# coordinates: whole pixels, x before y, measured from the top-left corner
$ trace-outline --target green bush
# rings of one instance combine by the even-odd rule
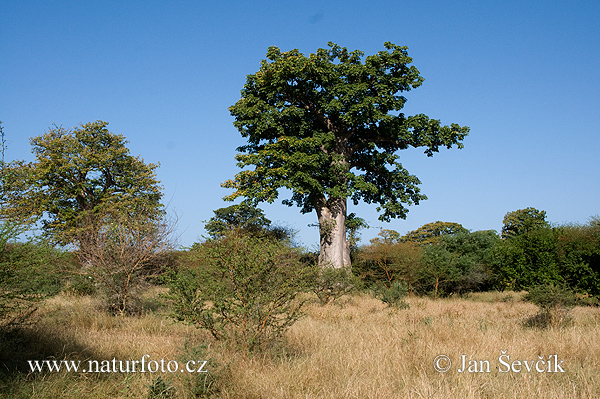
[[[23,322],[35,311],[37,302],[57,293],[62,289],[62,281],[59,267],[65,260],[67,254],[56,250],[44,241],[32,239],[22,242],[16,241],[21,232],[18,226],[11,224],[0,224],[0,330],[16,326]]]
[[[222,238],[206,241],[189,254],[195,258],[195,266],[182,267],[172,273],[169,279],[170,292],[167,296],[173,310],[173,317],[207,330],[218,340],[228,340],[244,351],[252,351],[262,348],[280,337],[301,315],[302,302],[295,300],[298,294],[307,288],[309,268],[300,261],[299,251],[288,244],[271,238],[244,234],[238,231],[232,231]]]
[[[361,286],[361,282],[359,278],[354,275],[350,269],[344,268],[335,268],[328,266],[322,266],[317,264],[312,267],[312,289],[323,305],[334,302],[342,296],[351,292]]]
[[[525,324],[531,327],[538,327],[543,328],[552,326],[556,327],[568,324],[571,320],[567,313],[577,304],[577,298],[574,292],[565,285],[544,284],[533,286],[525,296],[524,299],[536,304],[540,309],[538,313],[527,320]]]
[[[409,292],[408,287],[406,282],[402,281],[396,281],[389,287],[382,284],[378,284],[371,288],[374,296],[390,306],[395,308],[404,309],[408,309],[409,307],[408,303],[404,300]]]
[[[183,364],[190,360],[202,361],[206,361],[206,364],[202,365],[202,373],[185,373],[183,382],[186,392],[190,394],[195,398],[208,398],[220,392],[221,387],[227,380],[229,369],[229,364],[223,365],[213,357],[209,346],[205,343],[197,346],[191,346],[187,341],[184,346],[182,355],[180,359]]]
[[[83,274],[74,274],[69,278],[69,282],[68,287],[65,291],[70,294],[83,296],[86,295],[94,295],[97,291],[97,287],[92,276],[90,276]]]
[[[508,289],[513,290],[528,290],[532,287],[542,284],[562,284],[565,280],[561,272],[558,254],[559,230],[547,227],[535,229],[511,238],[500,241],[493,250],[494,260],[493,266],[494,272],[495,288],[502,290]]]

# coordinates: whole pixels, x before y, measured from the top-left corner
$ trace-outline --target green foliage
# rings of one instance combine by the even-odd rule
[[[461,232],[455,235],[447,235],[442,238],[442,242],[451,253],[457,255],[456,266],[460,271],[460,275],[456,280],[444,284],[444,288],[446,292],[452,292],[462,294],[466,292],[478,291],[489,288],[491,281],[491,269],[493,261],[493,251],[499,240],[497,233],[491,229],[486,231],[466,232]]]
[[[494,257],[493,267],[495,287],[499,289],[525,289],[544,284],[565,285],[578,292],[595,296],[600,295],[600,225],[597,218],[592,218],[587,225],[569,225],[553,227],[538,227],[530,229],[523,229],[521,233],[500,241],[493,251]]]
[[[351,251],[351,253],[356,252],[357,247],[360,237],[359,230],[366,228],[370,228],[366,221],[362,218],[358,217],[355,213],[351,213],[347,215],[345,222],[347,240]]]
[[[409,305],[404,300],[408,293],[408,285],[403,281],[394,281],[390,287],[381,284],[377,284],[372,287],[373,295],[380,300],[385,303],[392,307],[402,309],[408,309]]]
[[[423,267],[420,272],[419,283],[436,296],[442,293],[446,294],[455,293],[461,294],[488,288],[491,273],[492,253],[498,240],[497,234],[493,231],[479,231],[471,233],[467,231],[462,231],[455,234],[438,237],[437,242],[423,247]]]
[[[261,235],[268,236],[278,240],[292,239],[294,232],[289,229],[284,227],[271,225],[271,221],[265,217],[263,210],[245,203],[240,204],[218,209],[213,211],[215,215],[205,224],[205,229],[213,240],[223,237],[231,230],[238,230],[246,234]]]
[[[191,346],[186,341],[180,361],[184,363],[192,359],[206,361],[202,373],[187,373],[184,377],[184,381],[186,392],[188,392],[196,398],[208,398],[218,393],[227,376],[229,369],[229,364],[223,365],[211,355],[210,347],[206,344],[202,344],[197,346]]]
[[[538,210],[532,207],[527,207],[529,208],[522,209],[507,213],[503,220],[503,226],[501,236],[503,238],[510,238],[524,234],[536,229],[550,227],[549,223],[546,220],[546,212]]]
[[[559,230],[547,227],[530,230],[501,241],[494,249],[494,276],[496,289],[526,290],[537,285],[550,283],[561,284],[565,282],[565,277],[562,273],[558,256],[558,250]]]
[[[460,233],[468,233],[468,230],[464,228],[461,224],[450,222],[445,222],[437,221],[435,222],[426,224],[416,230],[410,232],[400,238],[400,241],[407,242],[415,242],[424,245],[438,242],[441,237],[456,235]]]
[[[406,282],[409,293],[418,292],[431,292],[436,296],[442,293],[463,293],[487,288],[490,280],[490,266],[492,262],[492,250],[499,239],[494,231],[480,231],[471,233],[456,223],[435,222],[409,234],[412,238],[400,237],[398,233],[392,230],[382,230],[378,238],[371,240],[371,245],[361,248],[359,260],[353,269],[369,284],[376,283],[389,288],[396,282]]]
[[[420,282],[436,297],[443,292],[444,283],[451,283],[458,280],[462,274],[458,264],[459,255],[450,251],[445,244],[435,244],[424,247],[423,258],[423,267],[420,272]]]
[[[306,288],[309,272],[308,267],[300,262],[300,253],[286,243],[264,237],[242,234],[238,231],[232,231],[220,240],[208,240],[189,254],[196,259],[196,267],[181,268],[172,274],[169,284],[170,290],[168,297],[173,308],[174,317],[178,320],[188,322],[199,328],[208,330],[216,339],[229,341],[245,352],[263,348],[280,337],[301,315],[302,302],[295,300],[298,293]]]
[[[261,231],[270,226],[271,221],[265,217],[264,212],[259,208],[242,203],[242,204],[221,208],[213,211],[215,215],[205,224],[205,229],[211,238],[215,239],[224,236],[229,230],[238,229],[251,233]]]
[[[561,266],[561,272],[570,286],[578,291],[587,293],[596,296],[600,296],[600,219],[596,217],[590,219],[589,223],[585,225],[568,225],[560,228],[560,234],[558,240],[558,261]]]
[[[570,321],[568,314],[569,310],[576,305],[577,299],[574,291],[565,285],[542,284],[531,287],[524,299],[529,301],[539,306],[540,310],[537,314],[526,321],[525,326],[545,328],[551,326],[554,327],[565,325]]]
[[[54,126],[48,133],[30,139],[36,159],[34,163],[14,162],[5,167],[6,194],[0,216],[21,222],[41,220],[45,232],[55,243],[70,244],[79,236],[87,218],[108,212],[141,215],[152,218],[162,214],[160,200],[162,193],[154,172],[158,165],[144,163],[140,158],[130,155],[123,136],[111,133],[106,128],[107,122],[97,121],[69,130]]]
[[[94,282],[93,277],[86,274],[81,274],[77,273],[70,276],[68,280],[69,283],[66,292],[72,295],[78,295],[82,296],[87,295],[93,295],[97,293],[97,284]]]
[[[381,229],[379,233],[378,234],[379,237],[372,239],[371,242],[372,244],[381,243],[385,243],[392,244],[400,242],[400,235],[397,231],[388,229]]]
[[[405,218],[408,210],[404,205],[417,204],[426,197],[419,190],[420,179],[408,172],[398,160],[397,151],[413,147],[424,147],[426,155],[431,156],[442,147],[460,146],[469,129],[455,124],[444,126],[439,121],[422,114],[407,116],[400,112],[407,100],[402,93],[421,86],[423,80],[404,47],[385,42],[385,50],[367,57],[360,51],[350,51],[333,43],[307,56],[296,50],[282,52],[278,47],[270,47],[257,73],[248,76],[240,100],[230,107],[235,126],[249,143],[238,148],[236,159],[242,171],[221,185],[235,190],[226,200],[244,197],[254,204],[265,201],[271,203],[276,200],[282,188],[291,190],[292,196],[282,202],[290,206],[296,204],[304,214],[315,210],[319,216],[329,214],[338,221],[337,229],[345,229],[346,200],[350,199],[356,204],[361,201],[378,204],[381,220],[387,221],[395,217]],[[334,251],[321,251],[332,256],[323,263],[335,263],[348,258],[348,247],[329,240],[327,236],[344,234],[343,230],[334,232],[321,231],[321,246],[333,246]],[[320,218],[319,224],[325,228],[329,225]]]
[[[575,292],[571,289],[564,285],[544,284],[536,285],[530,288],[524,299],[533,303],[543,309],[547,309],[556,307],[567,308],[571,308],[575,306],[577,302]]]
[[[16,326],[25,321],[35,310],[38,302],[59,292],[62,287],[62,281],[59,268],[66,258],[66,254],[56,250],[42,240],[29,239],[25,242],[18,242],[17,238],[21,232],[21,228],[14,224],[3,222],[0,226],[0,330]]]
[[[312,289],[320,301],[322,305],[333,303],[344,295],[348,294],[361,286],[361,281],[352,272],[351,268],[338,268],[320,265],[320,267],[313,267],[312,282]]]

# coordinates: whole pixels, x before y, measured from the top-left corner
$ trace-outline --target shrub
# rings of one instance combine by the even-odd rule
[[[35,311],[37,303],[47,297],[58,293],[62,287],[62,282],[58,271],[60,263],[64,260],[66,254],[55,249],[43,240],[30,239],[25,242],[16,242],[17,238],[22,231],[15,224],[0,224],[0,329],[7,329],[18,325],[23,322]]]
[[[333,303],[342,296],[349,293],[361,286],[361,280],[355,276],[349,268],[336,268],[317,264],[312,267],[312,289],[319,299],[322,305]]]
[[[372,289],[373,295],[380,300],[385,303],[392,307],[402,309],[408,309],[409,306],[404,299],[407,295],[409,291],[406,282],[402,281],[396,281],[389,287],[382,284],[375,285]]]
[[[109,214],[91,218],[88,222],[88,227],[81,235],[78,240],[80,244],[77,253],[82,267],[75,272],[95,283],[98,290],[104,297],[108,311],[118,315],[133,314],[139,310],[140,290],[145,284],[147,278],[161,271],[161,265],[166,262],[173,245],[171,237],[175,225],[164,219],[150,219],[143,216],[130,216],[119,214]],[[74,279],[76,289],[90,292],[91,288],[78,278]]]
[[[543,328],[552,326],[556,327],[568,324],[570,320],[568,314],[569,310],[573,308],[577,302],[577,297],[573,291],[564,285],[542,284],[544,285],[537,285],[531,288],[524,298],[525,299],[537,305],[540,309],[538,313],[526,321],[526,326]]]
[[[173,309],[174,317],[178,320],[188,322],[199,328],[206,329],[218,340],[228,340],[246,353],[264,347],[280,337],[301,315],[302,302],[295,301],[298,294],[306,287],[309,268],[301,262],[299,252],[286,243],[269,238],[244,234],[239,231],[232,231],[222,238],[207,241],[189,254],[196,259],[196,267],[181,267],[170,276],[168,298]]]
[[[227,374],[229,370],[229,364],[223,365],[213,357],[211,355],[209,346],[204,343],[197,346],[191,346],[186,341],[180,362],[186,362],[192,359],[199,360],[203,359],[207,363],[203,365],[203,372],[199,373],[185,373],[184,378],[184,384],[185,390],[196,398],[208,398],[220,392],[221,386],[227,379]]]

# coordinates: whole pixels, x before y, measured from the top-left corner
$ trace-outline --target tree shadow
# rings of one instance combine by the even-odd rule
[[[0,378],[20,375],[33,376],[37,374],[42,375],[49,372],[45,366],[42,372],[31,370],[30,361],[55,360],[84,360],[98,358],[98,354],[86,346],[80,344],[69,337],[60,337],[55,334],[50,334],[42,329],[24,325],[0,333]]]

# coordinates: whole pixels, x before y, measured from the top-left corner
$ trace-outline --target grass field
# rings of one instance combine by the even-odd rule
[[[265,354],[245,357],[215,342],[206,333],[170,320],[155,299],[157,289],[148,292],[145,311],[142,316],[125,318],[109,316],[99,310],[99,304],[95,298],[60,295],[46,301],[35,315],[35,322],[1,343],[0,354],[3,369],[0,373],[0,398],[183,398],[204,397],[227,398],[513,398],[600,398],[600,308],[576,307],[570,312],[571,320],[566,326],[541,329],[525,327],[524,322],[538,311],[535,305],[521,301],[519,293],[484,293],[465,298],[432,299],[408,297],[409,309],[393,309],[366,295],[346,296],[333,305],[320,306],[315,299],[307,304],[305,317],[293,326],[282,343]],[[100,373],[66,372],[30,372],[27,360],[79,360],[84,365],[93,359],[107,369]],[[144,358],[150,367],[179,361],[178,372],[108,372],[112,359],[132,362]],[[189,359],[210,373],[189,373],[180,371]],[[449,356],[436,362],[438,367],[450,367],[445,373],[436,371],[434,361],[439,354]],[[462,370],[462,358],[467,369]]]

